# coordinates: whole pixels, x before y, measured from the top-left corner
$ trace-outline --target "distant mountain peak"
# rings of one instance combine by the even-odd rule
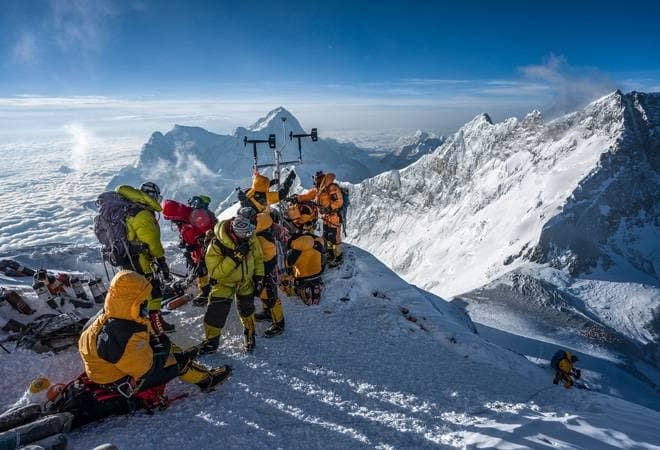
[[[282,119],[285,119],[285,125],[287,132],[292,131],[295,133],[303,133],[304,131],[301,125],[296,117],[284,107],[280,106],[270,111],[266,116],[259,119],[253,124],[246,129],[252,132],[260,132],[279,133],[282,129]]]

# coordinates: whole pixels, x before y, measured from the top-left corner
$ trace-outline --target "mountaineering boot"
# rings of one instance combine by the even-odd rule
[[[232,370],[230,365],[225,365],[220,367],[209,370],[208,377],[200,382],[196,383],[200,388],[202,392],[208,392],[212,390],[217,385],[224,382],[230,375]]]
[[[264,331],[264,337],[270,338],[281,334],[284,330],[285,323],[282,304],[280,300],[276,298],[276,302],[270,310],[272,324],[269,328]]]
[[[160,310],[149,311],[149,319],[153,330],[156,335],[160,335],[166,333],[171,333],[175,331],[175,326],[165,321]]]
[[[192,354],[196,356],[200,356],[216,352],[219,347],[219,336],[212,338],[208,338],[203,341],[199,344],[193,347],[186,352]]]
[[[201,289],[200,293],[192,300],[194,306],[198,306],[202,307],[207,305],[208,301],[209,293],[210,295],[211,286],[208,284],[201,288]]]
[[[279,335],[284,331],[285,323],[284,319],[283,319],[279,322],[273,322],[273,324],[269,328],[264,331],[264,337],[268,338],[273,337]]]
[[[195,384],[204,392],[208,392],[212,390],[213,387],[222,382],[231,374],[231,367],[227,365],[212,369],[209,369],[197,362],[191,360],[183,369],[178,377],[186,383]]]

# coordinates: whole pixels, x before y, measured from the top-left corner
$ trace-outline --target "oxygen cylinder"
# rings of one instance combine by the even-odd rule
[[[77,298],[85,300],[88,300],[88,297],[79,278],[77,277],[71,277],[70,282],[71,286]]]
[[[64,284],[60,280],[55,277],[51,276],[47,276],[45,282],[51,294],[56,296],[65,292]]]
[[[57,310],[58,306],[56,301],[46,286],[43,281],[38,281],[33,284],[33,288],[38,296],[39,301],[45,302],[50,308]]]
[[[105,289],[102,282],[100,278],[89,280],[88,285],[94,299],[95,303],[99,304],[104,303],[105,297]]]

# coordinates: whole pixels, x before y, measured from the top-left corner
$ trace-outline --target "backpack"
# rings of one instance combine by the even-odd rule
[[[127,237],[128,232],[126,222],[126,218],[134,215],[146,207],[140,205],[132,202],[115,192],[105,192],[99,196],[95,203],[98,211],[97,215],[94,219],[94,232],[102,246],[101,252],[104,260],[106,260],[112,265],[118,267],[125,266],[123,267],[132,266],[132,258]]]
[[[346,236],[346,218],[348,207],[350,206],[350,202],[349,191],[347,187],[339,185],[339,187],[342,194],[342,198],[343,202],[342,207],[340,208],[338,213],[340,218],[341,223],[344,236]]]
[[[559,365],[560,361],[566,357],[566,352],[562,350],[558,350],[553,356],[550,363],[551,368],[556,369],[554,370],[559,370]]]

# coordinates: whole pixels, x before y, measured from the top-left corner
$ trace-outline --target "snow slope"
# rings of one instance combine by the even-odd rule
[[[660,411],[660,351],[658,331],[660,292],[657,288],[633,283],[619,283],[572,278],[565,273],[552,268],[531,266],[517,269],[482,287],[454,297],[452,303],[463,305],[477,324],[480,334],[489,340],[521,353],[540,363],[545,363],[543,355],[551,354],[558,348],[570,349],[581,358],[578,364],[590,388],[629,400]]]
[[[166,196],[182,199],[201,193],[210,194],[215,202],[221,202],[233,193],[235,188],[250,186],[253,160],[251,143],[244,147],[243,139],[267,139],[271,133],[276,135],[278,149],[282,150],[283,159],[288,161],[299,160],[297,140],[290,141],[288,133],[301,134],[311,130],[304,130],[296,118],[281,106],[246,128],[239,126],[232,135],[218,135],[196,127],[186,127],[177,125],[165,135],[156,131],[144,146],[135,165],[125,167],[109,184],[110,189],[121,183],[138,185],[146,179],[157,182],[162,188]],[[313,144],[309,138],[303,140],[303,164],[295,169],[306,185],[317,170],[334,171],[340,179],[355,182],[382,172],[387,167],[367,150],[358,147],[351,143],[340,143],[334,139],[322,138],[322,127],[320,140]],[[272,163],[272,152],[264,143],[259,146],[259,163]],[[286,133],[282,131],[282,117],[285,121]],[[270,168],[264,172],[270,174]]]
[[[168,388],[171,395],[186,393],[190,396],[174,403],[167,411],[112,418],[69,434],[75,448],[89,448],[104,442],[113,442],[121,448],[173,448],[258,448],[262,447],[323,448],[499,447],[504,448],[660,448],[656,429],[660,413],[599,393],[564,389],[550,383],[552,375],[519,355],[487,342],[473,332],[471,320],[457,307],[404,282],[370,254],[349,246],[347,259],[354,269],[351,278],[341,278],[338,270],[326,274],[326,289],[320,306],[310,308],[286,299],[287,329],[284,335],[270,340],[258,338],[256,351],[248,356],[240,351],[241,329],[233,312],[219,354],[204,357],[205,364],[233,364],[234,375],[216,391],[205,395],[177,381]],[[24,351],[2,356],[4,369],[0,382],[3,408],[21,397],[27,380],[47,373],[53,381],[65,381],[81,371],[76,352],[40,357]],[[188,305],[171,319],[180,326],[173,339],[182,345],[193,344],[201,334],[201,310]]]
[[[602,378],[599,386],[656,408],[660,403],[660,221],[660,94],[622,93],[617,91],[578,111],[545,124],[537,111],[520,120],[513,118],[494,125],[485,113],[467,124],[436,151],[404,169],[383,174],[353,186],[348,230],[351,242],[369,250],[406,279],[441,296],[459,296],[476,322],[492,330],[490,337],[531,357],[528,341],[512,339],[514,335],[544,343],[544,352],[561,345],[611,361],[593,365],[594,376]]]

